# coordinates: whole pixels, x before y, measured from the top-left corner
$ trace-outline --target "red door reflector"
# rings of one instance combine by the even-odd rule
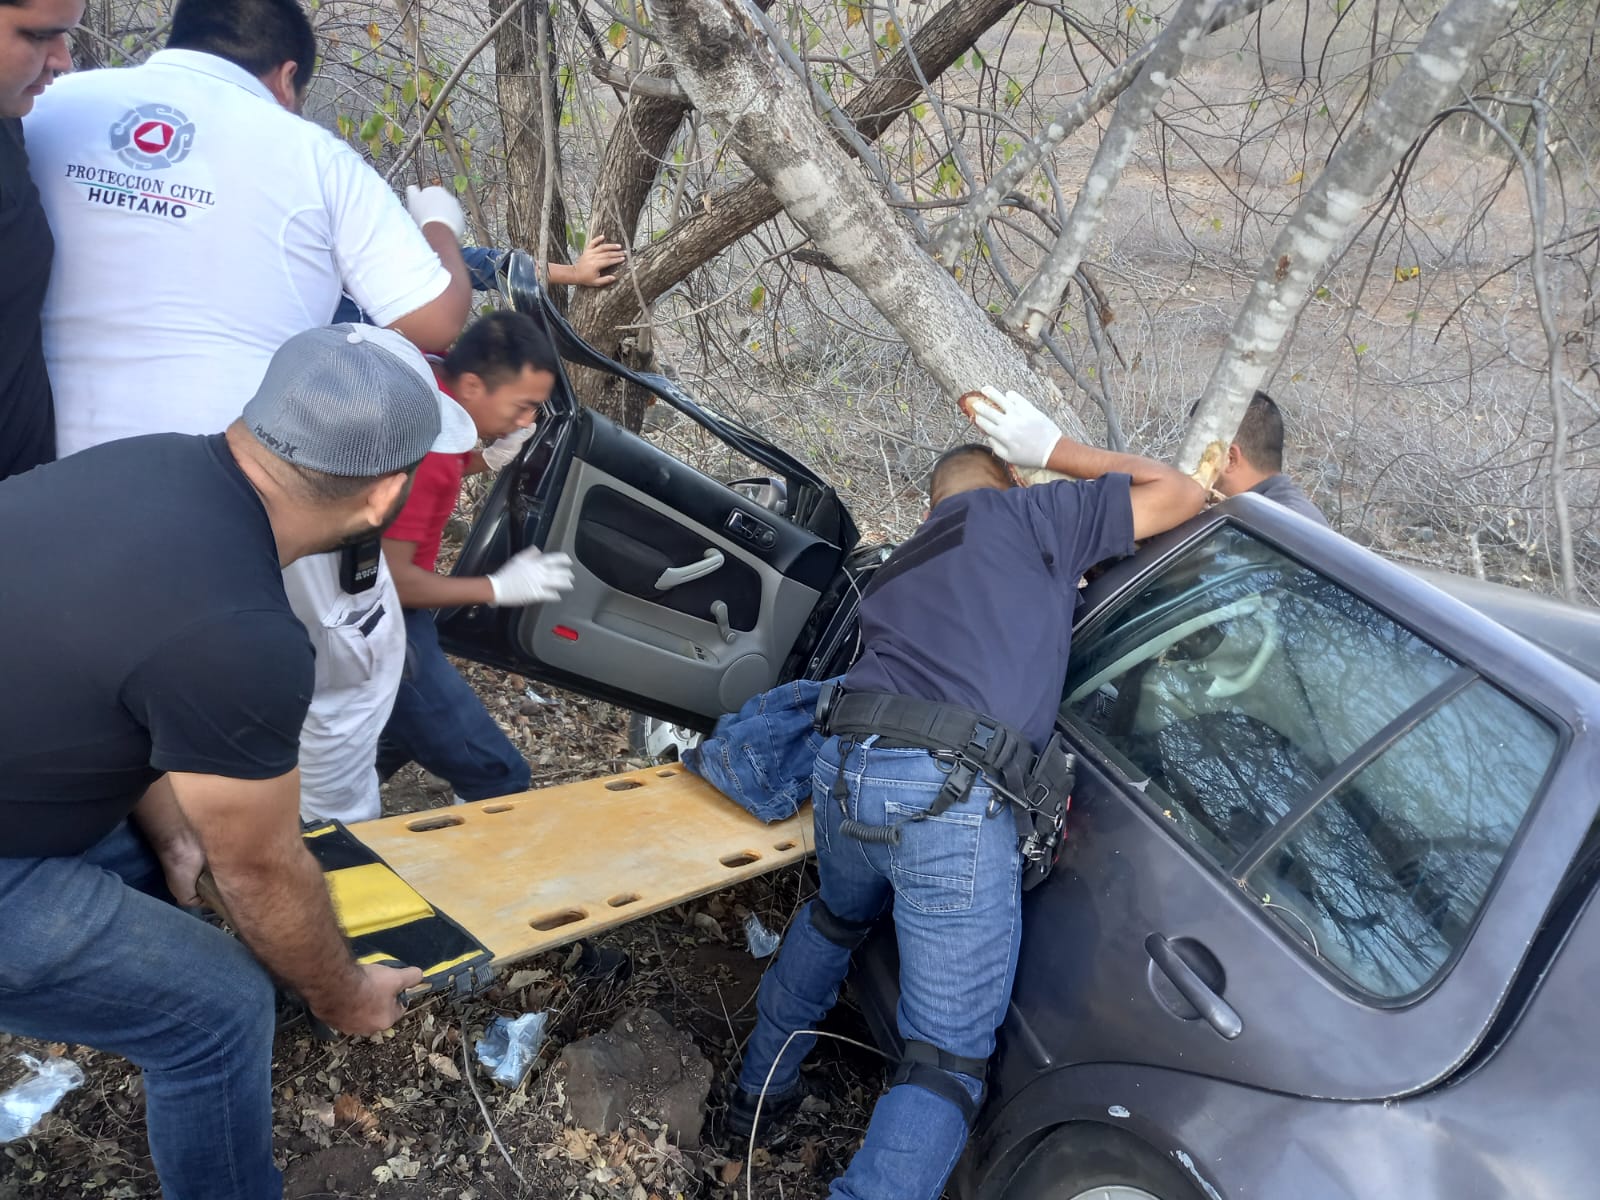
[[[565,640],[576,641],[579,639],[579,634],[576,630],[564,625],[556,625],[552,631],[556,636]]]

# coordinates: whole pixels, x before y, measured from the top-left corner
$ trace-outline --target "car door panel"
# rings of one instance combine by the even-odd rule
[[[577,457],[543,547],[570,553],[575,559],[575,587],[558,600],[524,609],[516,627],[516,645],[531,661],[670,704],[672,708],[705,717],[736,709],[745,699],[771,685],[818,599],[819,590],[789,577],[770,562],[712,527],[686,520],[682,510]],[[658,559],[675,567],[694,563],[698,547],[721,554],[724,565],[702,579],[661,592],[643,578],[656,563],[641,556],[651,549],[630,536],[625,549],[611,525],[610,553],[598,554],[597,510],[609,517],[630,512],[647,515],[638,532],[663,536]],[[618,585],[621,562],[628,561],[627,579],[645,594]],[[741,511],[735,494],[728,492],[720,514]],[[726,628],[714,610],[717,604],[727,605]]]
[[[814,612],[825,594],[836,601],[844,556],[856,540],[855,528],[832,490],[808,469],[741,426],[705,411],[662,377],[639,375],[608,361],[576,337],[533,282],[520,256],[505,285],[519,308],[549,330],[563,357],[622,376],[653,393],[742,455],[779,473],[773,508],[765,507],[576,402],[564,368],[525,450],[494,484],[454,566],[456,575],[486,575],[524,547],[565,552],[574,560],[574,587],[558,599],[513,610],[478,606],[442,611],[437,619],[446,650],[689,726],[708,729],[716,717],[778,682],[782,672],[805,660],[811,648],[797,643],[823,628],[827,613]]]

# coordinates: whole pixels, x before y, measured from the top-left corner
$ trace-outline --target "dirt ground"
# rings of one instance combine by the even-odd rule
[[[779,930],[812,889],[807,868],[791,868],[626,925],[600,942],[630,955],[632,975],[623,983],[580,978],[575,954],[559,950],[510,966],[488,992],[466,1003],[433,1002],[414,1011],[383,1037],[318,1042],[301,1021],[279,1029],[274,1066],[275,1145],[285,1176],[285,1200],[423,1197],[433,1200],[498,1200],[543,1196],[617,1200],[746,1197],[820,1198],[854,1151],[883,1078],[882,1062],[867,1052],[824,1038],[806,1071],[812,1094],[780,1150],[757,1152],[752,1171],[742,1149],[681,1149],[637,1114],[620,1132],[597,1136],[571,1126],[565,1118],[558,1073],[549,1069],[566,1043],[607,1028],[628,1008],[651,1006],[692,1038],[717,1071],[711,1104],[753,1023],[755,989],[765,962],[751,958],[741,926],[749,911]],[[119,1059],[80,1047],[55,1047],[83,1066],[87,1079],[26,1139],[0,1147],[0,1200],[59,1200],[66,1197],[143,1198],[160,1196],[147,1151],[138,1073]],[[471,665],[462,668],[532,762],[535,786],[642,765],[628,758],[626,711],[542,687],[531,700],[524,679]],[[549,1009],[552,1036],[521,1088],[510,1091],[483,1075],[469,1049],[494,1017]],[[386,811],[412,811],[449,803],[447,787],[409,767],[386,787]],[[0,1033],[0,1088],[22,1074],[13,1055],[42,1047]],[[843,1005],[831,1021],[838,1032],[865,1040],[854,1014]]]

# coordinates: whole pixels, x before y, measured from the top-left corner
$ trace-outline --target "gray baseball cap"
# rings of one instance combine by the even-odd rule
[[[285,461],[310,470],[341,477],[375,477],[405,470],[430,452],[463,453],[477,445],[476,427],[468,413],[438,389],[433,372],[419,350],[398,332],[374,326],[345,324],[309,329],[289,339],[275,353],[257,391],[242,411],[245,424],[266,447]]]

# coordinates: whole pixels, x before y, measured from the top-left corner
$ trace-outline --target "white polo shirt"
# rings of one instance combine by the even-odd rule
[[[168,49],[139,67],[69,74],[37,103],[25,126],[31,166],[59,248],[44,311],[45,349],[54,392],[61,456],[119,437],[159,432],[217,433],[238,417],[278,347],[295,333],[330,322],[344,290],[379,324],[390,324],[443,294],[451,277],[391,189],[356,153],[332,135],[282,108],[259,80],[221,57]],[[406,653],[399,599],[383,562],[375,588],[352,597],[340,588],[337,555],[323,555],[294,562],[285,572],[285,588],[317,651],[316,687],[301,738],[302,815],[359,820],[379,815],[376,745],[396,695]]]
[[[330,133],[283,109],[260,81],[227,60],[195,51],[165,50],[138,67],[68,74],[41,97],[25,125],[32,170],[59,249],[44,310],[44,340],[57,414],[60,455],[116,438],[155,432],[216,433],[238,416],[278,346],[295,333],[331,321],[343,289],[379,324],[388,325],[443,294],[450,276],[388,185],[359,155]]]

